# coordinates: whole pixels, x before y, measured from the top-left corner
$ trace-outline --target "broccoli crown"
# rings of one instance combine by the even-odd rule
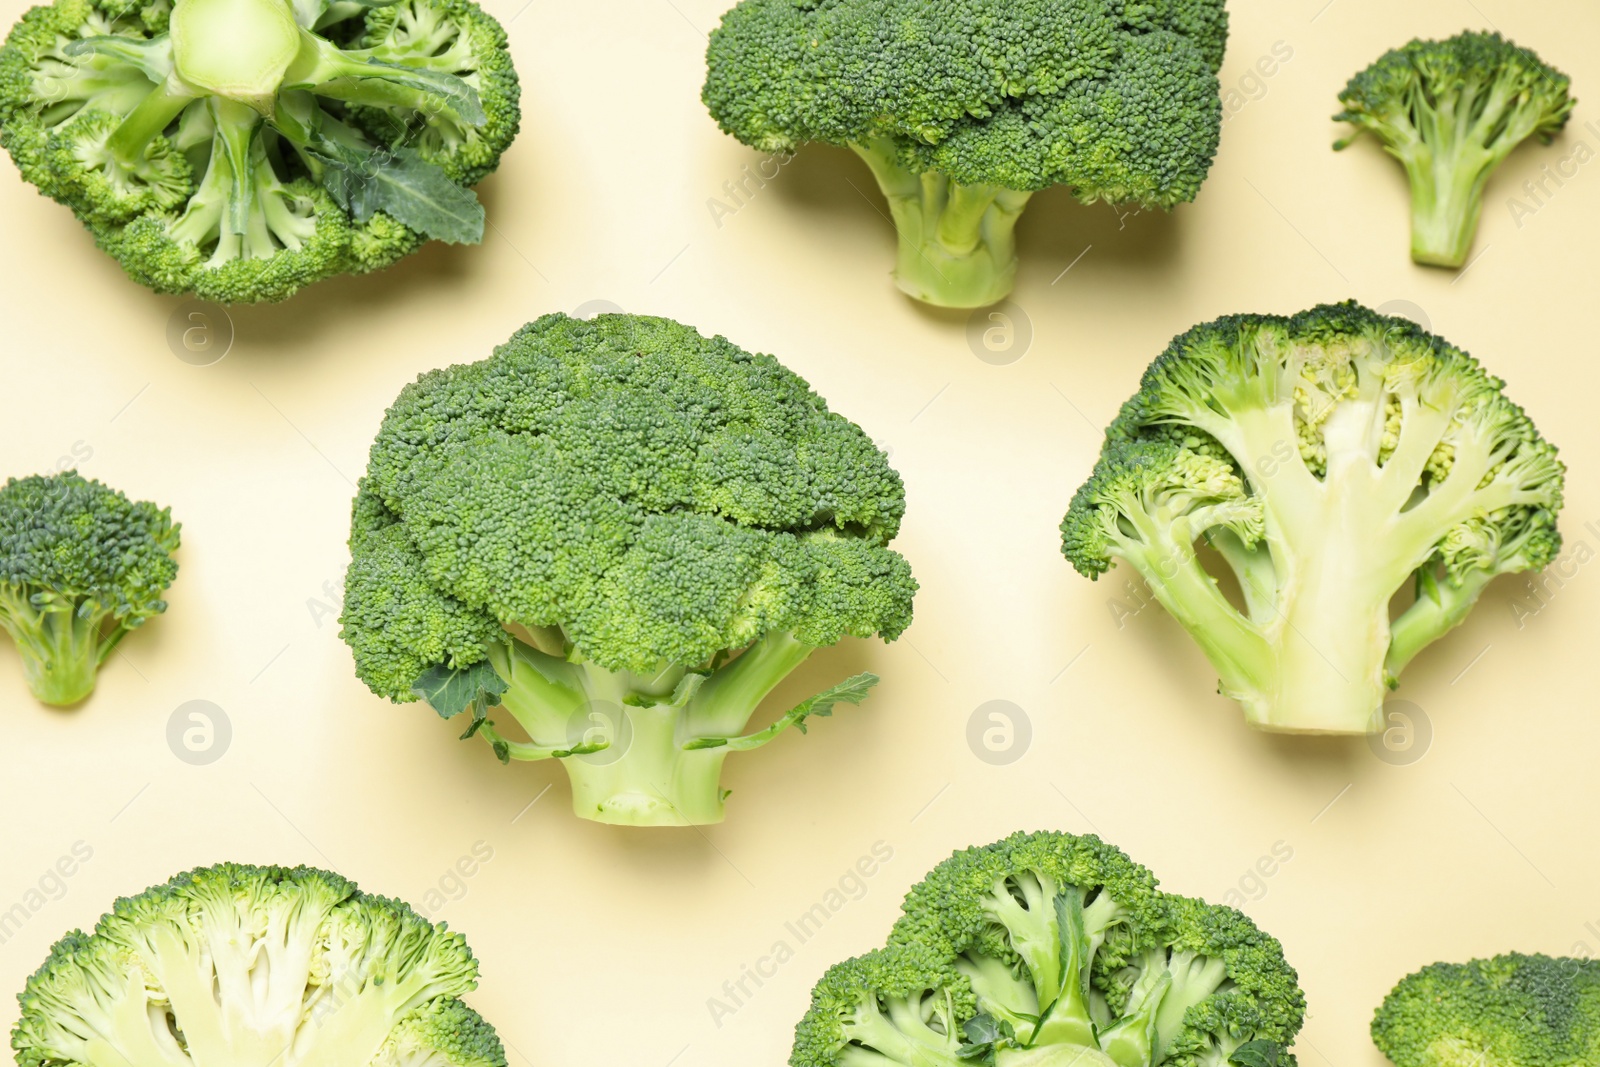
[[[1491,577],[1543,567],[1558,554],[1564,468],[1528,417],[1471,356],[1413,324],[1349,303],[1321,306],[1294,317],[1237,315],[1199,326],[1177,338],[1144,374],[1141,388],[1109,427],[1100,461],[1075,496],[1062,524],[1063,552],[1080,572],[1094,579],[1120,559],[1139,569],[1163,604],[1193,632],[1222,674],[1224,691],[1244,701],[1258,724],[1295,729],[1292,700],[1344,701],[1345,719],[1321,724],[1332,732],[1362,732],[1383,691],[1416,652],[1462,620]],[[1215,549],[1241,590],[1243,612],[1227,601],[1193,549],[1202,539]],[[1398,588],[1413,578],[1420,590],[1414,606],[1392,621],[1387,608]]]
[[[180,527],[171,521],[170,511],[148,502],[131,502],[123,493],[69,471],[60,474],[10,479],[0,490],[0,626],[12,637],[21,653],[27,680],[36,697],[49,704],[72,705],[88,696],[94,687],[98,669],[126,633],[167,609],[163,593],[176,577]]]
[[[1600,964],[1593,960],[1513,954],[1461,964],[1435,963],[1399,981],[1376,1012],[1371,1028],[1374,1043],[1398,1067],[1584,1067],[1600,1060]]]
[[[280,300],[320,278],[383,268],[433,238],[457,243],[481,240],[484,214],[469,186],[491,172],[517,132],[519,87],[500,25],[470,0],[393,0],[372,5],[320,0],[156,0],[143,6],[124,0],[58,0],[25,13],[0,50],[0,138],[26,179],[46,195],[68,206],[133,279],[160,292],[190,292],[226,303]]]
[[[1195,198],[1218,144],[1221,113],[1217,77],[1226,42],[1227,18],[1222,0],[1170,0],[1138,4],[1089,0],[1014,3],[998,0],[744,0],[728,12],[711,38],[703,99],[722,128],[749,146],[780,152],[805,142],[878,145],[910,172],[938,172],[963,185],[992,185],[1025,192],[1065,184],[1086,202],[1105,200],[1166,207]]]
[[[1305,1000],[1279,943],[1233,909],[1161,892],[1152,874],[1094,836],[1022,832],[988,846],[956,852],[909,892],[886,947],[832,967],[814,989],[811,1008],[799,1024],[791,1063],[796,1067],[834,1067],[870,1063],[938,1067],[978,1064],[1075,1063],[1083,1067],[1223,1067],[1247,1044],[1262,1052],[1265,1062],[1295,1063],[1286,1049],[1301,1025]]]
[[[698,665],[780,631],[816,648],[850,635],[895,637],[909,624],[914,583],[905,560],[887,547],[905,510],[902,482],[870,439],[770,356],[753,354],[669,320],[619,314],[582,322],[557,313],[524,327],[488,360],[425,374],[404,390],[384,418],[355,504],[343,628],[363,680],[379,694],[406,701],[420,673],[438,663],[460,668],[485,659],[487,643],[504,639],[503,625],[560,628],[578,657],[608,670],[655,672],[665,664]]]
[[[119,491],[70,470],[59,474],[10,479],[0,491],[0,583],[17,590],[36,608],[44,610],[94,611],[130,627],[167,609],[162,594],[176,576],[177,564],[172,556],[179,546],[180,526],[171,522],[170,511],[148,502],[133,502]]]
[[[1471,139],[1483,147],[1502,145],[1507,151],[1532,134],[1547,142],[1565,127],[1575,102],[1569,95],[1570,79],[1531,52],[1496,33],[1465,32],[1445,40],[1415,40],[1388,52],[1351,79],[1338,98],[1346,109],[1335,117],[1378,135],[1385,143],[1400,146],[1458,136],[1464,128],[1453,120],[1466,117]]]
[[[11,1038],[20,1067],[114,1067],[127,1064],[282,1062],[390,1067],[504,1067],[506,1059],[492,1028],[457,998],[476,987],[477,965],[463,938],[419,917],[403,902],[366,894],[337,874],[313,869],[224,864],[190,871],[132,897],[119,899],[90,934],[74,930],[59,941],[19,995],[22,1013]]]

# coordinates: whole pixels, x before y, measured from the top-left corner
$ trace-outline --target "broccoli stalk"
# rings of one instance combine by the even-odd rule
[[[1295,1063],[1285,1049],[1301,1025],[1305,1001],[1279,944],[1234,909],[1161,893],[1150,873],[1095,837],[1021,832],[995,844],[956,853],[910,890],[886,947],[833,966],[813,990],[811,1007],[797,1028],[792,1067],[1215,1067]]]
[[[690,825],[721,821],[726,795],[719,776],[728,753],[750,751],[844,703],[861,702],[877,677],[859,673],[798,705],[762,729],[747,729],[760,703],[812,653],[849,637],[894,639],[909,625],[916,584],[904,559],[888,547],[904,509],[904,486],[875,445],[778,362],[666,319],[606,314],[589,322],[553,314],[527,326],[488,360],[427,374],[403,391],[384,419],[354,504],[341,634],[354,652],[357,673],[374,692],[397,702],[424,700],[445,718],[471,713],[463,738],[482,736],[502,761],[559,759],[571,780],[575,812],[584,819],[635,826]]]
[[[554,654],[509,634],[506,643],[490,644],[487,664],[465,672],[437,670],[424,677],[416,692],[446,718],[471,710],[474,718],[467,732],[482,734],[502,761],[560,759],[570,778],[575,812],[594,821],[631,826],[701,825],[722,821],[726,794],[719,781],[726,754],[759,748],[791,726],[805,733],[808,716],[828,716],[838,702],[859,703],[878,679],[869,673],[856,676],[800,704],[764,730],[741,733],[764,697],[815,650],[787,633],[771,633],[719,668],[694,670],[668,665],[648,675],[606,670],[580,658],[569,641]],[[531,741],[509,739],[486,714],[501,706]],[[522,632],[539,643],[562,642],[559,631],[547,628],[537,634]]]
[[[1575,102],[1569,95],[1569,79],[1500,35],[1468,32],[1443,41],[1415,40],[1387,54],[1352,79],[1339,96],[1345,109],[1334,119],[1351,123],[1355,132],[1334,145],[1343,150],[1364,131],[1372,133],[1405,168],[1411,189],[1412,258],[1416,263],[1455,268],[1466,262],[1477,231],[1485,188],[1491,175],[1519,144],[1534,135],[1546,144],[1565,127]]]
[[[22,656],[25,679],[35,698],[53,706],[71,706],[87,698],[94,690],[99,669],[131,627],[112,618],[112,612],[91,599],[58,598],[46,592],[30,592],[28,585],[0,585],[0,625],[9,633]]]
[[[1141,573],[1159,602],[1193,635],[1219,674],[1221,692],[1241,702],[1252,725],[1281,732],[1355,734],[1380,729],[1383,698],[1415,655],[1462,621],[1494,575],[1541,568],[1560,551],[1554,516],[1561,506],[1563,467],[1529,420],[1468,355],[1402,321],[1349,304],[1321,307],[1291,319],[1242,315],[1197,327],[1179,338],[1146,372],[1141,392],[1122,409],[1092,476],[1077,493],[1062,525],[1064,552],[1080,572],[1095,578],[1118,558]],[[1195,548],[1209,542],[1241,589],[1242,609],[1228,600]],[[1391,620],[1390,600],[1409,583],[1416,588],[1415,602]]]
[[[45,704],[68,707],[87,698],[95,687],[98,671],[127,633],[167,609],[161,594],[174,580],[178,566],[171,556],[179,547],[180,527],[171,522],[169,511],[148,503],[134,503],[118,491],[70,472],[9,480],[0,491],[0,627],[10,634],[22,656],[25,678],[35,697]]]
[[[936,171],[917,173],[902,166],[893,147],[880,143],[850,146],[871,168],[890,207],[898,238],[897,285],[910,296],[936,306],[956,308],[985,307],[1002,301],[1012,290],[1018,265],[1014,235],[1015,226],[1032,193],[983,184],[963,185]]]
[[[429,923],[400,901],[365,894],[337,874],[313,869],[223,864],[187,872],[135,896],[120,898],[89,935],[76,930],[60,940],[19,996],[21,1015],[11,1039],[20,1067],[117,1064],[144,1067],[197,1063],[264,1067],[285,1061],[312,1067],[505,1067],[504,1050],[492,1027],[458,998],[476,986],[477,964],[461,935]]]

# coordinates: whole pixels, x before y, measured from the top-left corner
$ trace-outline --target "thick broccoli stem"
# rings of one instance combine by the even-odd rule
[[[1415,89],[1404,121],[1400,119],[1379,134],[1389,151],[1401,161],[1407,171],[1411,192],[1412,260],[1421,264],[1457,268],[1465,264],[1477,233],[1486,182],[1511,151],[1537,127],[1542,116],[1538,105],[1530,105],[1513,79],[1498,76],[1488,85],[1470,84],[1438,98]]]
[[[0,625],[13,637],[23,661],[25,679],[36,699],[53,706],[72,706],[87,698],[95,688],[98,667],[126,631],[120,627],[110,639],[102,641],[103,612],[67,609],[41,610],[32,605],[26,587],[0,586]]]
[[[1414,157],[1403,156],[1411,191],[1411,256],[1419,264],[1456,268],[1465,264],[1476,235],[1482,208],[1484,188],[1499,159],[1484,153],[1477,145],[1465,145],[1453,152],[1419,149]]]
[[[491,647],[491,663],[510,686],[500,701],[531,739],[531,743],[508,742],[490,727],[486,736],[504,746],[506,757],[525,760],[560,758],[569,775],[576,814],[595,821],[630,826],[703,825],[723,820],[725,794],[719,777],[730,746],[687,749],[685,743],[705,737],[725,738],[742,731],[762,700],[814,650],[785,632],[767,635],[704,681],[690,697],[674,698],[688,672],[682,666],[670,666],[650,676],[607,671],[591,663],[575,662],[544,652],[514,637],[504,647]]]
[[[568,757],[562,761],[570,778],[575,813],[582,817],[603,823],[632,826],[670,826],[703,825],[723,821],[725,795],[719,783],[727,749],[683,751],[678,735],[679,709],[660,704],[643,707],[621,706],[627,725],[622,729],[621,754],[611,747],[592,754]]]
[[[949,308],[981,308],[1000,302],[1012,291],[1017,269],[1014,228],[1032,193],[991,185],[963,185],[936,171],[917,173],[902,167],[891,145],[878,142],[850,146],[871,168],[889,204],[898,239],[897,285],[907,294],[926,303]]]
[[[293,11],[285,0],[177,0],[171,15],[170,29],[176,74],[191,87],[245,104],[264,115],[272,113],[272,103],[283,83],[285,71],[302,51],[304,34],[295,21]]]

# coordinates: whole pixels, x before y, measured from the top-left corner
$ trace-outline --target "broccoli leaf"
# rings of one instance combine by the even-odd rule
[[[1276,1042],[1266,1039],[1256,1039],[1242,1045],[1230,1055],[1228,1062],[1239,1067],[1277,1067],[1282,1061],[1283,1047]]]
[[[510,684],[499,676],[489,662],[484,661],[464,668],[454,669],[441,664],[430,667],[413,683],[412,692],[431,706],[443,718],[448,719],[470,709],[473,721],[462,736],[463,740],[472,737],[485,724],[488,708],[499,705]]]
[[[868,671],[854,676],[802,702],[768,727],[754,733],[734,738],[720,737],[697,738],[683,745],[684,750],[689,751],[727,746],[730,751],[747,751],[761,746],[772,740],[788,727],[793,726],[802,733],[807,733],[806,720],[810,717],[831,717],[833,707],[840,703],[858,705],[878,682],[880,678]]]
[[[486,214],[474,191],[451,182],[444,172],[410,148],[378,149],[368,154],[315,133],[309,151],[325,165],[320,181],[334,199],[358,221],[366,221],[377,210],[430,237],[452,243],[476,243],[482,240]]]

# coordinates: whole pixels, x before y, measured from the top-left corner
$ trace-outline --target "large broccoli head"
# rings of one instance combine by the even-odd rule
[[[579,813],[612,821],[706,821],[722,813],[717,771],[726,752],[753,746],[771,735],[736,737],[762,697],[813,650],[850,636],[895,638],[909,625],[915,584],[904,559],[888,548],[905,510],[902,482],[870,439],[776,361],[666,319],[612,314],[588,322],[552,314],[524,328],[488,360],[429,373],[405,389],[384,418],[355,504],[343,623],[359,675],[376,693],[401,702],[424,696],[443,715],[472,709],[475,726],[504,758],[562,758],[573,776]],[[862,696],[868,675],[779,721],[778,727]],[[529,737],[515,742],[483,719],[500,702]]]
[[[191,292],[226,303],[278,300],[321,278],[385,267],[431,238],[461,243],[481,240],[484,212],[469,187],[492,171],[518,129],[518,84],[501,26],[470,0],[393,0],[376,4],[323,0],[159,0],[144,6],[124,0],[60,0],[28,11],[0,49],[0,138],[29,183],[68,206],[135,280],[160,292]]]
[[[1348,146],[1363,132],[1369,132],[1406,168],[1412,195],[1412,257],[1417,263],[1460,268],[1467,261],[1479,223],[1485,186],[1495,170],[1517,146],[1532,135],[1547,143],[1565,127],[1576,101],[1569,95],[1570,80],[1531,52],[1493,33],[1466,32],[1445,40],[1414,40],[1385,54],[1351,79],[1339,97],[1344,108],[1334,119],[1351,123],[1355,132],[1335,144],[1336,150]]]
[[[1600,961],[1514,953],[1464,964],[1434,963],[1400,981],[1377,1010],[1370,1029],[1376,1046],[1398,1067],[1588,1067],[1600,1061]]]
[[[25,676],[36,698],[46,703],[65,706],[84,700],[94,689],[98,670],[127,632],[167,609],[163,593],[176,577],[180,527],[171,521],[170,511],[148,502],[132,502],[121,492],[69,471],[60,474],[10,479],[0,491],[0,625],[12,636],[23,658]]]
[[[1350,303],[1318,307],[1294,317],[1240,315],[1198,326],[1181,336],[1146,370],[1141,387],[1109,429],[1100,460],[1073,500],[1062,525],[1064,554],[1082,574],[1095,579],[1117,559],[1134,566],[1159,600],[1196,638],[1220,675],[1222,692],[1241,701],[1253,725],[1288,732],[1361,733],[1380,728],[1383,697],[1415,655],[1464,619],[1489,581],[1498,575],[1542,568],[1558,554],[1564,468],[1529,418],[1471,356],[1409,322]],[[1235,605],[1196,549],[1203,542],[1239,593]],[[1416,587],[1415,601],[1391,620],[1390,601],[1409,582]]]
[[[399,901],[365,894],[337,874],[311,869],[224,864],[190,871],[132,897],[120,898],[89,935],[77,930],[61,939],[19,996],[21,1015],[11,1038],[20,1067],[178,1067],[200,1065],[293,1063],[314,1067],[505,1067],[506,1059],[493,1029],[459,998],[477,985],[477,964],[461,935],[433,926]]]
[[[1228,1063],[1294,1065],[1287,1048],[1301,1025],[1305,1000],[1279,943],[1231,908],[1160,892],[1151,873],[1094,837],[1045,832],[1014,835],[993,845],[957,852],[909,892],[886,948],[832,967],[814,988],[811,1008],[797,1028],[792,1067],[1058,1067],[1225,1067]]]
[[[1221,117],[1217,77],[1226,42],[1227,18],[1222,0],[1174,0],[1135,4],[1082,0],[1016,3],[1005,0],[742,0],[711,36],[704,101],[724,131],[763,151],[787,152],[808,141],[848,146],[868,160],[891,206],[901,242],[897,282],[911,296],[943,306],[972,307],[995,303],[1009,292],[1017,270],[1012,229],[1030,194],[1053,185],[1068,186],[1080,199],[1166,208],[1195,198],[1217,148]]]

